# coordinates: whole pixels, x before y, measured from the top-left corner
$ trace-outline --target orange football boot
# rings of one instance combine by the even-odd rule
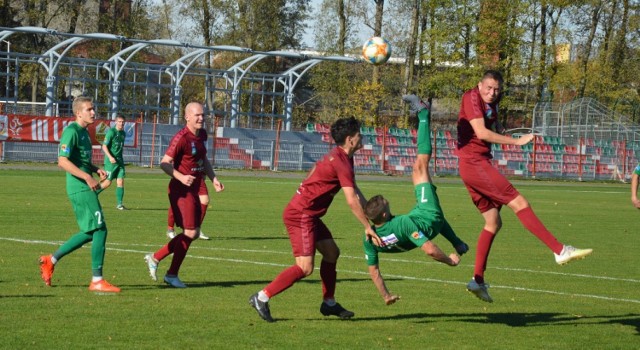
[[[97,282],[92,282],[89,287],[89,290],[95,292],[104,292],[117,293],[121,291],[121,289],[108,283],[106,280],[103,279]]]
[[[41,277],[47,286],[51,286],[51,281],[52,275],[54,271],[54,267],[55,267],[51,260],[52,256],[53,255],[48,255],[44,256],[41,256],[39,259]]]

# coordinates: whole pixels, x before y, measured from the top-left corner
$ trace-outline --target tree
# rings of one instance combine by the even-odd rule
[[[579,66],[580,70],[580,80],[577,89],[577,97],[584,97],[587,84],[587,73],[595,37],[599,23],[602,6],[602,0],[595,0],[585,8],[589,15],[589,21],[584,24],[584,28],[588,33],[586,40],[583,44],[583,49],[580,53],[581,58]]]

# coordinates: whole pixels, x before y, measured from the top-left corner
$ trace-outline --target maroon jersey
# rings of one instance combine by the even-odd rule
[[[335,196],[342,187],[355,187],[355,178],[353,158],[350,158],[341,148],[336,147],[317,162],[307,177],[302,183],[291,200],[289,206],[301,211],[305,214],[320,217],[325,215]]]
[[[181,173],[187,175],[191,175],[200,179],[204,177],[204,164],[207,152],[206,147],[207,135],[206,130],[202,129],[198,130],[198,136],[194,135],[189,129],[185,127],[178,132],[172,139],[168,148],[165,154],[173,158],[173,167]],[[171,181],[175,181],[180,182],[173,178]],[[198,186],[193,186],[197,189]]]
[[[478,139],[470,123],[471,120],[483,117],[486,129],[496,131],[498,114],[498,102],[488,104],[483,101],[480,95],[478,87],[475,88],[468,91],[463,95],[461,105],[457,127],[458,140],[456,154],[460,158],[480,158],[491,159],[491,143]]]

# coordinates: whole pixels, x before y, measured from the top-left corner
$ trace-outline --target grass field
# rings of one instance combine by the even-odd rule
[[[280,213],[305,174],[237,173],[218,171],[226,192],[212,195],[212,202],[202,230],[214,240],[193,242],[180,274],[189,288],[180,291],[150,280],[142,256],[166,243],[167,177],[158,171],[127,168],[125,203],[132,211],[116,211],[113,187],[100,195],[109,231],[104,272],[106,279],[122,288],[119,295],[96,295],[87,290],[91,275],[88,246],[64,258],[56,267],[52,287],[46,287],[39,277],[38,256],[51,253],[77,229],[65,190],[64,173],[52,167],[14,170],[11,165],[0,164],[0,331],[2,335],[1,349],[78,349],[82,348],[139,349],[177,348],[240,349],[250,348],[373,349],[640,349],[640,241],[638,234],[640,212],[630,204],[629,185],[593,183],[517,182],[516,186],[531,202],[535,211],[562,242],[595,249],[589,258],[562,267],[555,264],[552,253],[520,225],[513,213],[505,209],[503,230],[494,245],[486,276],[494,303],[483,303],[464,290],[472,274],[476,239],[483,223],[457,178],[435,178],[443,208],[454,229],[472,248],[455,269],[429,260],[419,249],[401,254],[381,255],[381,269],[391,291],[403,297],[396,305],[385,306],[368,276],[361,244],[362,230],[339,194],[325,219],[341,249],[338,271],[337,300],[357,315],[349,321],[323,317],[319,312],[322,291],[317,271],[270,302],[274,323],[265,323],[248,304],[248,296],[262,288],[293,260]],[[390,199],[394,213],[406,213],[413,204],[410,178],[363,177],[358,182],[367,197],[381,192]],[[440,237],[435,240],[449,253],[453,249]],[[169,265],[166,260],[159,266],[161,275]]]

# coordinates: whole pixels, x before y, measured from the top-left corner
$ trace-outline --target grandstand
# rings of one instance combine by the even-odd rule
[[[526,178],[547,178],[581,180],[609,180],[626,181],[640,158],[640,137],[628,124],[623,117],[610,112],[592,100],[580,100],[564,105],[540,104],[534,111],[533,130],[537,135],[532,143],[524,146],[503,145],[493,144],[494,165],[505,175]],[[287,171],[306,171],[334,145],[329,132],[329,125],[318,123],[308,123],[304,131],[282,131],[218,126],[215,121],[210,121],[209,133],[214,136],[208,147],[213,165],[218,168]],[[355,155],[354,162],[358,173],[398,175],[409,175],[416,156],[416,130],[393,127],[381,127],[363,126],[361,130],[364,148]],[[134,148],[126,148],[124,154],[126,162],[134,165],[153,167],[158,165],[163,153],[171,138],[180,127],[176,125],[147,123],[142,120],[139,125],[138,146]],[[458,161],[455,155],[456,141],[455,131],[440,129],[431,132],[434,148],[432,169],[436,175],[458,175]],[[1,156],[3,161],[21,161],[52,162],[56,160],[56,144],[48,143],[3,141]],[[102,162],[101,150],[94,151],[94,162]]]

